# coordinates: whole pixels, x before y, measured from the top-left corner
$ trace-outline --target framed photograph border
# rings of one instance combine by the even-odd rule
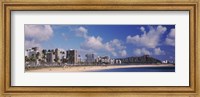
[[[125,2],[121,2],[121,0],[116,0],[119,1],[114,3],[103,1],[105,2],[101,2],[89,1],[85,0],[84,2],[61,2],[63,3],[55,2],[34,2],[30,3],[24,2],[2,2],[2,31],[1,36],[2,40],[1,44],[1,79],[2,83],[1,86],[2,94],[26,94],[31,93],[35,94],[48,93],[140,93],[138,94],[147,93],[161,93],[186,94],[199,95],[199,91],[198,87],[199,83],[199,77],[196,75],[199,74],[198,63],[198,51],[199,47],[198,42],[198,33],[197,35],[198,27],[198,22],[199,16],[198,9],[199,1],[189,2],[186,3],[182,2],[152,3],[147,3],[143,2],[143,3],[138,2],[134,3],[130,3],[129,1]],[[132,87],[102,87],[104,86],[98,87],[78,87],[66,86],[60,87],[56,86],[42,86],[38,87],[30,86],[23,87],[17,86],[11,86],[11,11],[62,11],[86,11],[84,10],[90,11],[189,11],[190,19],[189,18],[190,32],[190,61],[190,75],[189,73],[190,79],[190,86],[167,86],[169,87],[157,86],[146,87],[144,86],[140,87],[136,86]]]

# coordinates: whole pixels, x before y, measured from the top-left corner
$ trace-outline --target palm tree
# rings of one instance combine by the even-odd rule
[[[58,57],[54,59],[55,62],[59,62],[59,57]]]
[[[30,60],[26,55],[25,58],[25,62],[29,62]]]
[[[30,61],[35,61],[36,59],[33,53],[30,58]]]
[[[48,50],[43,49],[42,52],[43,55],[42,58],[44,61],[46,59],[47,51]]]
[[[47,50],[45,49],[43,49],[42,52],[45,56],[47,52]]]
[[[40,52],[37,52],[36,55],[37,60],[38,59],[40,55]]]
[[[64,51],[60,51],[61,54],[65,54],[65,52]]]

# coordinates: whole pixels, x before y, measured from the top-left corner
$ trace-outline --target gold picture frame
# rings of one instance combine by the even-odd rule
[[[177,97],[200,97],[200,90],[199,88],[200,80],[199,73],[200,75],[199,64],[199,59],[200,61],[199,54],[199,36],[198,32],[200,31],[199,21],[200,23],[200,4],[199,0],[185,0],[181,1],[177,0],[153,0],[149,1],[141,0],[93,0],[95,1],[87,0],[76,0],[72,1],[68,0],[55,0],[57,1],[49,0],[45,0],[38,2],[33,1],[35,0],[30,0],[26,1],[22,0],[4,0],[1,4],[1,17],[2,15],[1,21],[1,43],[0,47],[1,51],[0,55],[1,65],[0,63],[1,82],[0,87],[1,91],[0,96],[11,97],[56,97],[54,96],[63,97],[67,96],[72,97],[82,96],[91,97],[89,96],[96,97],[104,96],[113,97],[147,97],[145,96],[152,97],[172,97],[170,96]],[[190,69],[190,78],[189,86],[169,86],[167,87],[163,86],[159,86],[153,87],[155,86],[148,87],[144,86],[140,87],[136,86],[132,87],[102,87],[104,86],[99,87],[95,86],[96,87],[75,87],[71,86],[63,87],[55,86],[57,87],[50,86],[44,87],[46,86],[33,87],[35,86],[28,86],[24,87],[20,86],[11,86],[11,41],[10,33],[11,31],[11,10],[20,11],[25,11],[36,10],[51,11],[82,10],[80,11],[89,10],[97,11],[100,10],[110,10],[125,11],[129,10],[142,11],[185,11],[185,10],[189,11],[190,39]]]

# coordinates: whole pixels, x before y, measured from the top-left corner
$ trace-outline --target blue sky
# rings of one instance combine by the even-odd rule
[[[145,54],[152,56],[161,60],[175,60],[175,25],[37,25],[25,24],[25,49],[30,47],[37,46],[43,49],[53,49],[57,48],[65,50],[72,49],[76,49],[83,58],[85,53],[93,53],[97,56],[102,56],[107,55],[113,58],[125,57],[136,56],[141,56]]]

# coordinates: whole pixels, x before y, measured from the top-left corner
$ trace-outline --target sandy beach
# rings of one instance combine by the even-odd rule
[[[133,68],[148,67],[174,67],[174,65],[172,64],[151,64],[137,65],[133,64],[135,65],[116,65],[100,66],[72,66],[56,67],[50,67],[35,69],[31,69],[24,71],[27,72],[85,72],[92,71],[90,72],[95,71],[103,70],[112,69],[127,68]]]

